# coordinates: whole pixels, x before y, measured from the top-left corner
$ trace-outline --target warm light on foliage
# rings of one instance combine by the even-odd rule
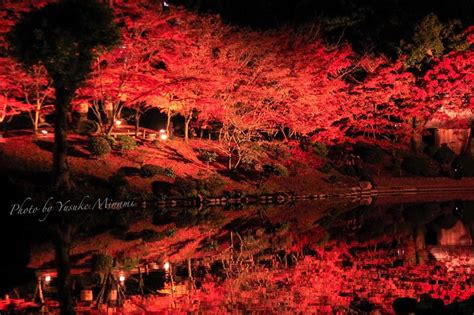
[[[196,14],[182,8],[172,7],[163,12],[160,5],[122,2],[114,6],[117,22],[121,27],[122,45],[96,58],[92,74],[73,102],[80,104],[89,103],[99,122],[102,132],[109,133],[115,124],[103,120],[100,113],[105,110],[113,114],[112,122],[119,119],[124,108],[133,109],[136,122],[151,108],[157,108],[168,116],[167,134],[171,134],[171,118],[180,114],[185,120],[185,140],[189,137],[190,126],[210,130],[210,125],[219,126],[221,136],[219,150],[234,157],[231,168],[239,163],[238,156],[247,154],[249,142],[256,142],[264,135],[281,135],[285,138],[304,136],[327,143],[365,141],[381,144],[402,145],[409,143],[409,139],[422,132],[424,123],[442,107],[463,110],[473,108],[473,50],[469,49],[433,57],[429,69],[423,73],[416,74],[405,66],[405,54],[396,60],[381,55],[356,53],[349,44],[342,42],[331,46],[316,34],[292,34],[286,30],[256,31],[229,26],[223,23],[218,16]],[[22,111],[31,111],[34,107],[43,109],[50,101],[50,89],[42,74],[24,73],[8,58],[0,58],[3,68],[1,84],[3,116],[10,116]],[[19,15],[9,15],[2,29],[3,35],[13,24]],[[473,25],[465,29],[467,43],[473,43]],[[27,11],[27,7],[17,3],[17,12]]]

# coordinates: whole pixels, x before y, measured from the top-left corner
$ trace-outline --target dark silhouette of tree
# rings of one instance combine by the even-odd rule
[[[451,20],[445,23],[441,22],[435,14],[430,14],[426,16],[415,26],[412,38],[408,41],[402,40],[401,45],[400,52],[407,56],[405,63],[409,66],[419,66],[443,55],[447,52],[454,51],[463,51],[469,48],[469,44],[466,40],[466,34],[460,20]]]
[[[118,29],[114,23],[112,11],[107,7],[94,0],[65,0],[50,4],[25,14],[13,28],[7,36],[10,47],[11,55],[26,67],[41,65],[45,67],[51,79],[55,92],[55,143],[53,159],[53,167],[54,185],[58,195],[66,195],[71,189],[71,183],[69,175],[67,159],[67,140],[68,118],[72,99],[76,90],[85,80],[90,71],[92,61],[94,57],[100,50],[114,46],[119,40]],[[55,233],[53,240],[55,247],[58,276],[58,293],[61,304],[61,314],[74,314],[71,286],[69,251],[71,246],[73,225],[59,223],[54,225],[53,229]]]
[[[55,103],[56,120],[55,127],[55,139],[54,162],[53,168],[55,185],[58,190],[71,188],[71,184],[68,171],[67,154],[67,139],[68,115],[71,100],[77,88],[83,83],[90,71],[92,61],[98,49],[110,47],[117,43],[119,39],[118,30],[113,21],[113,13],[109,8],[93,0],[80,1],[76,0],[64,0],[32,11],[22,17],[8,35],[11,55],[20,62],[27,67],[40,64],[46,68],[52,80],[56,98]]]

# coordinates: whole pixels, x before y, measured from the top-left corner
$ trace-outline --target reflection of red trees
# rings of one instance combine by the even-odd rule
[[[288,310],[317,313],[347,310],[354,297],[364,298],[373,303],[384,312],[392,313],[392,302],[398,297],[406,297],[419,298],[421,294],[428,294],[435,298],[443,299],[445,304],[458,300],[468,299],[474,292],[468,279],[472,276],[469,266],[459,266],[452,270],[448,270],[443,264],[432,262],[426,265],[406,265],[394,267],[394,261],[403,258],[403,253],[396,250],[377,248],[373,244],[339,244],[330,242],[318,248],[316,256],[307,256],[297,262],[296,266],[286,270],[260,270],[248,277],[265,278],[265,286],[256,285],[248,291],[244,290],[234,292],[234,300],[245,304],[250,308],[272,310],[276,311],[275,306],[280,304],[281,310]],[[230,280],[225,280],[229,282],[217,287],[208,285],[203,290],[212,304],[225,303],[229,295],[222,292],[222,288],[230,287],[237,282]],[[355,254],[353,258],[349,253],[350,249]],[[349,260],[353,265],[342,263]],[[309,234],[301,238],[310,239]],[[253,302],[254,306],[248,305]]]

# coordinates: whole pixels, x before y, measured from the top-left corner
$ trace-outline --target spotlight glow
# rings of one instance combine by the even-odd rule
[[[52,279],[50,275],[46,275],[44,279],[46,283],[49,283],[51,280]]]
[[[122,121],[120,120],[116,120],[115,123],[115,125],[121,125],[122,123]]]
[[[41,129],[41,133],[44,135],[47,135],[48,133],[48,131],[43,129],[42,131]]]
[[[125,280],[125,276],[124,275],[120,275],[119,277],[119,281],[123,283]]]
[[[164,267],[165,271],[169,271],[170,267],[170,263],[169,262],[165,262]]]

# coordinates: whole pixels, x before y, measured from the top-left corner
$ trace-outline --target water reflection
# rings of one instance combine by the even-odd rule
[[[474,306],[472,279],[474,256],[472,237],[474,229],[474,202],[464,201],[451,201],[439,203],[420,203],[389,205],[374,204],[369,206],[300,204],[287,207],[256,208],[224,225],[220,231],[201,245],[202,251],[212,246],[206,257],[192,259],[185,262],[174,262],[176,272],[173,287],[163,284],[170,296],[150,299],[149,306],[153,309],[163,309],[171,306],[190,311],[231,311],[298,312],[326,313],[335,312],[404,313],[413,312],[431,314],[442,311],[454,314],[472,314]]]
[[[78,309],[90,310],[92,296],[96,299],[100,295],[105,304],[122,307],[125,313],[162,312],[170,311],[211,313],[246,312],[279,313],[367,313],[434,314],[439,313],[470,314],[474,312],[474,292],[472,281],[474,262],[473,238],[474,230],[474,201],[453,201],[393,204],[382,199],[365,205],[355,204],[348,200],[326,200],[317,202],[310,201],[278,206],[270,205],[255,205],[240,209],[205,208],[195,209],[167,209],[153,210],[153,216],[143,216],[135,227],[110,232],[109,246],[119,248],[120,244],[136,244],[125,248],[141,256],[138,261],[128,261],[129,269],[115,270],[115,260],[110,256],[97,256],[97,264],[110,281],[97,284],[97,279],[89,274],[75,274],[74,286],[77,297],[88,291],[89,301],[78,301]],[[75,252],[74,259],[83,262],[83,268],[91,265],[91,244],[82,245],[86,252]],[[54,300],[54,278],[44,293]]]

